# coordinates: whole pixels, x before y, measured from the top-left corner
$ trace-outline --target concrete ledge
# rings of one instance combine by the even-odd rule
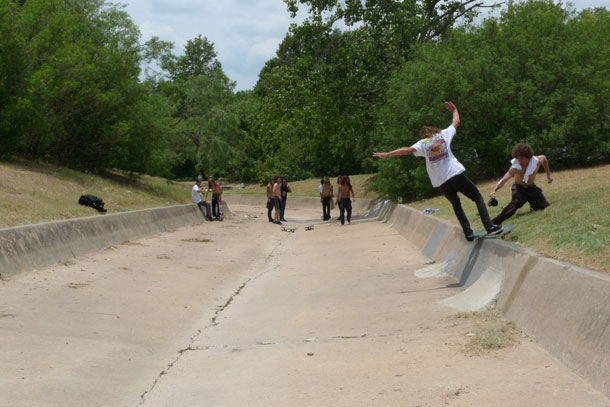
[[[499,240],[481,240],[468,243],[463,236],[461,228],[403,205],[398,205],[386,219],[401,234],[422,251],[425,256],[436,261],[437,268],[427,267],[418,273],[424,277],[437,275],[439,271],[448,273],[467,289],[456,296],[444,300],[445,304],[460,310],[474,310],[495,307],[541,345],[596,388],[610,398],[610,276],[597,272],[547,258],[512,244]]]
[[[49,265],[128,240],[174,229],[191,224],[198,224],[204,221],[201,211],[193,204],[157,208],[103,215],[10,228],[0,229],[0,277],[9,277],[20,272]],[[229,213],[229,206],[224,206],[225,213]]]

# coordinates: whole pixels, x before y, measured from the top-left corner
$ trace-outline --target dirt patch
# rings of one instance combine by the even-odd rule
[[[489,352],[511,347],[519,344],[525,335],[514,323],[505,319],[495,310],[487,310],[487,311],[463,313],[456,314],[453,318],[470,320],[473,324],[471,328],[465,335],[468,339],[468,343],[465,346],[465,351],[467,355],[476,356]]]

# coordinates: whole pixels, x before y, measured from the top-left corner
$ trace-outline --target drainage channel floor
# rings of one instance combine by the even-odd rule
[[[235,206],[232,219],[183,228],[173,232],[120,244],[77,259],[68,259],[52,267],[24,273],[0,283],[0,406],[377,406],[609,406],[608,400],[506,321],[493,314],[462,314],[438,302],[462,292],[451,279],[429,273],[428,278],[417,278],[415,272],[429,266],[427,259],[385,223],[366,221],[343,226],[335,222],[320,222],[317,212],[304,210],[286,214],[292,233],[268,222],[262,209]]]

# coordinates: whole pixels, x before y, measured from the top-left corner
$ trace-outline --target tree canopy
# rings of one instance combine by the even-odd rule
[[[224,72],[213,43],[202,34],[188,41],[182,50],[174,52],[174,44],[155,37],[142,44],[139,30],[122,7],[99,0],[0,1],[0,156],[6,158],[17,154],[88,170],[115,168],[175,178],[192,178],[198,171],[241,180],[262,181],[279,174],[293,180],[313,176],[379,172],[375,186],[384,197],[414,199],[434,194],[422,162],[416,159],[372,159],[373,150],[393,149],[414,143],[421,125],[448,126],[450,119],[441,102],[451,99],[458,107],[463,120],[452,148],[473,179],[496,177],[505,171],[513,143],[525,140],[550,159],[554,169],[609,162],[610,14],[605,8],[577,11],[548,0],[509,2],[498,15],[474,23],[473,18],[486,6],[475,0],[284,0],[289,13],[307,12],[304,22],[292,25],[274,55],[264,66],[252,91],[235,92],[235,84]]]

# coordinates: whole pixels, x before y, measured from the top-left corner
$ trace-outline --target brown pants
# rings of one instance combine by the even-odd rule
[[[513,183],[512,188],[512,200],[502,211],[499,215],[491,220],[495,224],[502,224],[507,219],[514,215],[518,209],[522,207],[525,203],[529,202],[532,210],[542,210],[550,205],[543,194],[541,189],[534,184],[528,185],[522,185]]]

